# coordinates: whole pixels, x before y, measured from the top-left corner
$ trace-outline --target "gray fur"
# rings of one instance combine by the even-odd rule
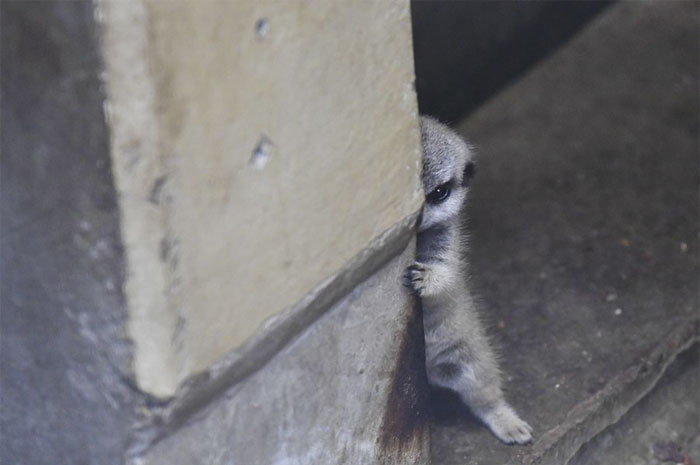
[[[424,149],[423,181],[427,199],[438,186],[449,185],[450,195],[442,202],[426,202],[417,235],[417,261],[405,271],[408,284],[422,299],[425,331],[427,373],[431,384],[457,392],[461,398],[498,438],[507,443],[526,443],[532,440],[532,428],[520,418],[504,398],[497,360],[478,316],[475,304],[467,286],[466,267],[462,258],[466,248],[461,229],[461,215],[468,191],[468,180],[463,178],[467,165],[474,162],[472,150],[458,135],[445,126],[427,117],[421,117],[422,142]],[[473,171],[467,168],[467,175]]]

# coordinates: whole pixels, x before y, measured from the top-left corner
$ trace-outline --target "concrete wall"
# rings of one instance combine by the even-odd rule
[[[137,2],[100,2],[113,159],[123,218],[122,228],[127,254],[127,297],[130,315],[129,332],[135,343],[134,366],[139,387],[159,397],[173,396],[180,382],[201,371],[250,338],[265,320],[298,302],[391,227],[417,211],[420,206],[420,156],[413,77],[409,8],[405,0],[362,4],[334,2]]]
[[[123,330],[127,315],[123,296],[124,266],[117,202],[111,170],[98,69],[100,61],[91,5],[84,2],[4,2],[0,3],[1,32],[0,49],[1,94],[0,145],[1,156],[0,185],[0,462],[4,464],[60,465],[121,463],[129,439],[134,412],[145,405],[146,399],[134,390],[128,378],[131,362],[131,345]]]
[[[0,463],[67,464],[192,464],[349,463],[426,464],[428,437],[421,308],[400,284],[402,269],[414,259],[413,228],[423,198],[419,183],[421,153],[413,72],[408,0],[365,3],[324,2],[115,0],[94,2],[2,2],[2,55],[2,235]]]

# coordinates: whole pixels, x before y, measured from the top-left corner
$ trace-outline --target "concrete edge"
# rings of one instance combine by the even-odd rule
[[[333,275],[324,280],[295,304],[267,320],[247,342],[227,355],[207,370],[189,378],[179,387],[174,397],[168,402],[151,406],[137,421],[127,452],[127,457],[136,458],[156,443],[175,431],[207,408],[214,400],[232,386],[260,369],[276,354],[327,311],[337,301],[404,250],[415,233],[415,227],[420,213],[419,209],[379,235]]]
[[[132,366],[128,375],[144,394],[163,400],[172,396],[178,386],[178,361],[174,352],[169,350],[177,322],[177,315],[171,311],[170,292],[173,278],[167,266],[159,257],[161,242],[170,235],[167,227],[170,205],[153,198],[167,169],[166,161],[158,149],[161,144],[156,118],[156,89],[149,60],[149,18],[143,1],[121,2],[106,0],[91,0],[96,27],[102,69],[100,71],[105,97],[103,104],[108,134],[108,147],[119,212],[119,228],[125,256],[126,270],[123,288],[128,314],[125,330],[134,347]]]
[[[698,330],[699,318],[681,320],[675,329],[671,330],[647,356],[639,363],[630,367],[615,377],[593,396],[574,407],[569,413],[563,423],[545,432],[535,444],[531,453],[527,455],[523,463],[532,464],[567,464],[576,454],[582,446],[609,426],[616,423],[635,405],[652,390],[663,376],[667,369],[681,353],[687,350],[700,340]]]

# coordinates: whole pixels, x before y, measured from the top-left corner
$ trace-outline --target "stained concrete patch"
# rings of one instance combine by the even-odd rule
[[[184,426],[158,443],[136,463],[159,464],[298,464],[369,464],[422,464],[428,462],[428,418],[421,314],[417,303],[400,283],[403,270],[412,260],[415,247],[412,243],[405,251],[341,300],[313,325],[267,363],[264,368],[233,387]]]
[[[698,2],[624,2],[614,5],[562,49],[466,120],[460,128],[476,146],[479,155],[470,208],[472,278],[493,336],[501,350],[509,399],[535,429],[534,445],[511,448],[501,444],[480,425],[464,415],[439,415],[456,409],[453,404],[439,404],[432,428],[433,462],[443,464],[563,464],[589,439],[618,419],[652,388],[674,357],[698,337],[697,320],[699,305],[698,180]]]
[[[402,463],[403,456],[425,446],[425,437],[429,411],[428,407],[429,395],[425,364],[425,350],[421,302],[413,298],[414,308],[408,316],[405,329],[398,351],[398,361],[386,402],[379,440],[381,463]]]

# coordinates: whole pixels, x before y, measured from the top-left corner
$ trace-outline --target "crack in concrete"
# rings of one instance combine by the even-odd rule
[[[698,329],[699,319],[694,319],[671,331],[655,349],[638,364],[627,369],[615,377],[601,390],[572,409],[563,423],[545,432],[535,444],[523,463],[534,464],[556,463],[565,465],[576,455],[581,448],[609,426],[615,424],[631,409],[652,390],[663,376],[666,370],[678,356],[700,340]]]

